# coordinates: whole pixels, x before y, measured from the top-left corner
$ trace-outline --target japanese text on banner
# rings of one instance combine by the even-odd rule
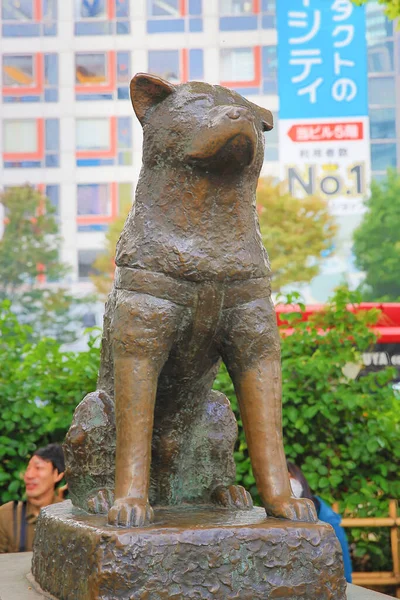
[[[351,0],[286,0],[277,4],[278,22],[278,39],[280,118],[299,118],[332,116],[361,116],[367,114],[367,78],[365,24],[365,8],[354,6]]]

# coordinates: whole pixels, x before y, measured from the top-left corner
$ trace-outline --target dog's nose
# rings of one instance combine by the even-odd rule
[[[227,111],[226,115],[230,118],[234,120],[240,118],[241,114],[241,113],[240,109],[236,107],[232,107]]]

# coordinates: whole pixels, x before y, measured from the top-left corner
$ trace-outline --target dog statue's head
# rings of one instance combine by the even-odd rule
[[[271,112],[250,102],[235,92],[223,87],[197,82],[174,85],[154,75],[138,73],[132,80],[130,85],[132,105],[137,116],[143,127],[144,136],[143,151],[143,161],[145,165],[191,164],[211,172],[239,171],[252,165],[258,172],[261,167],[264,155],[264,132],[273,129],[273,118]]]

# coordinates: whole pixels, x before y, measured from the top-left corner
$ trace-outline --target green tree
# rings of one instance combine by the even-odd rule
[[[3,235],[0,241],[0,300],[8,299],[17,307],[26,322],[32,325],[32,335],[52,335],[64,341],[70,341],[76,337],[75,328],[76,324],[72,309],[78,304],[87,300],[80,301],[76,299],[59,286],[49,286],[46,282],[63,279],[69,268],[59,260],[59,249],[61,242],[52,204],[42,194],[29,185],[18,187],[10,187],[0,194],[0,203],[3,207],[5,216],[5,226]]]
[[[4,208],[6,227],[0,243],[0,296],[12,300],[20,296],[21,290],[31,286],[40,277],[45,274],[48,278],[53,279],[65,275],[67,268],[59,262],[58,252],[60,241],[57,224],[54,215],[54,210],[49,201],[33,188],[27,185],[26,186],[9,188],[0,195],[0,202]]]
[[[400,16],[400,0],[378,0],[380,4],[385,7],[385,11],[387,15],[390,19],[395,19]],[[366,4],[369,0],[352,0],[357,5],[362,5]]]
[[[365,280],[362,287],[363,296],[365,300],[384,301],[398,301],[400,297],[400,279],[399,275],[400,255],[400,175],[394,171],[389,171],[386,179],[380,183],[372,181],[370,198],[366,202],[367,211],[361,224],[354,234],[354,246],[353,250],[356,258],[356,263],[360,270],[365,272]]]
[[[268,252],[271,261],[273,276],[272,282],[274,291],[278,291],[287,284],[296,284],[308,282],[318,274],[321,252],[330,247],[336,231],[335,219],[330,215],[326,201],[316,196],[308,196],[302,199],[296,198],[284,190],[283,185],[270,179],[261,179],[257,191],[257,204],[262,240]]]
[[[339,501],[341,511],[346,510],[349,516],[369,517],[387,515],[389,498],[400,498],[400,481],[398,476],[400,465],[400,421],[399,400],[395,398],[391,385],[393,373],[391,369],[353,379],[346,377],[346,365],[361,365],[361,355],[375,343],[376,337],[371,328],[377,320],[378,311],[349,312],[348,303],[359,303],[360,296],[340,289],[325,310],[316,314],[306,322],[301,320],[303,307],[293,307],[293,313],[287,315],[288,324],[281,327],[282,332],[289,327],[293,328],[293,334],[282,337],[283,423],[286,456],[301,467],[313,491],[328,502]],[[228,395],[239,421],[239,438],[236,450],[237,481],[252,491],[253,497],[258,497],[236,399],[230,379],[224,366],[218,375],[215,387]],[[352,540],[356,542],[356,559],[363,557],[362,567],[373,570],[390,570],[390,544],[383,531],[376,532],[372,540],[368,538],[368,532],[353,531]]]
[[[20,322],[17,316],[11,309],[10,301],[2,301],[0,305],[0,408],[1,419],[0,446],[0,504],[22,496],[24,489],[20,475],[25,469],[28,457],[34,449],[52,442],[62,442],[70,425],[74,409],[83,398],[86,393],[95,389],[99,364],[99,350],[96,338],[92,338],[86,351],[79,353],[63,352],[60,343],[53,339],[45,338],[35,341],[30,327]]]

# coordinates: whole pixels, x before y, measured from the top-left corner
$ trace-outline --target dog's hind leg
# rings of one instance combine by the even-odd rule
[[[232,378],[237,396],[253,471],[259,493],[267,513],[272,516],[300,521],[316,521],[316,514],[311,502],[305,499],[297,499],[292,496],[283,445],[281,397],[281,373],[279,339],[274,308],[270,297],[246,303],[224,311],[221,351],[225,363]]]
[[[182,319],[182,308],[171,302],[148,295],[119,290],[117,294],[115,310],[112,323],[112,330],[114,365],[116,428],[117,433],[116,450],[115,495],[114,504],[107,515],[110,524],[126,526],[142,526],[152,520],[152,510],[148,501],[154,408],[159,374],[167,358]]]

